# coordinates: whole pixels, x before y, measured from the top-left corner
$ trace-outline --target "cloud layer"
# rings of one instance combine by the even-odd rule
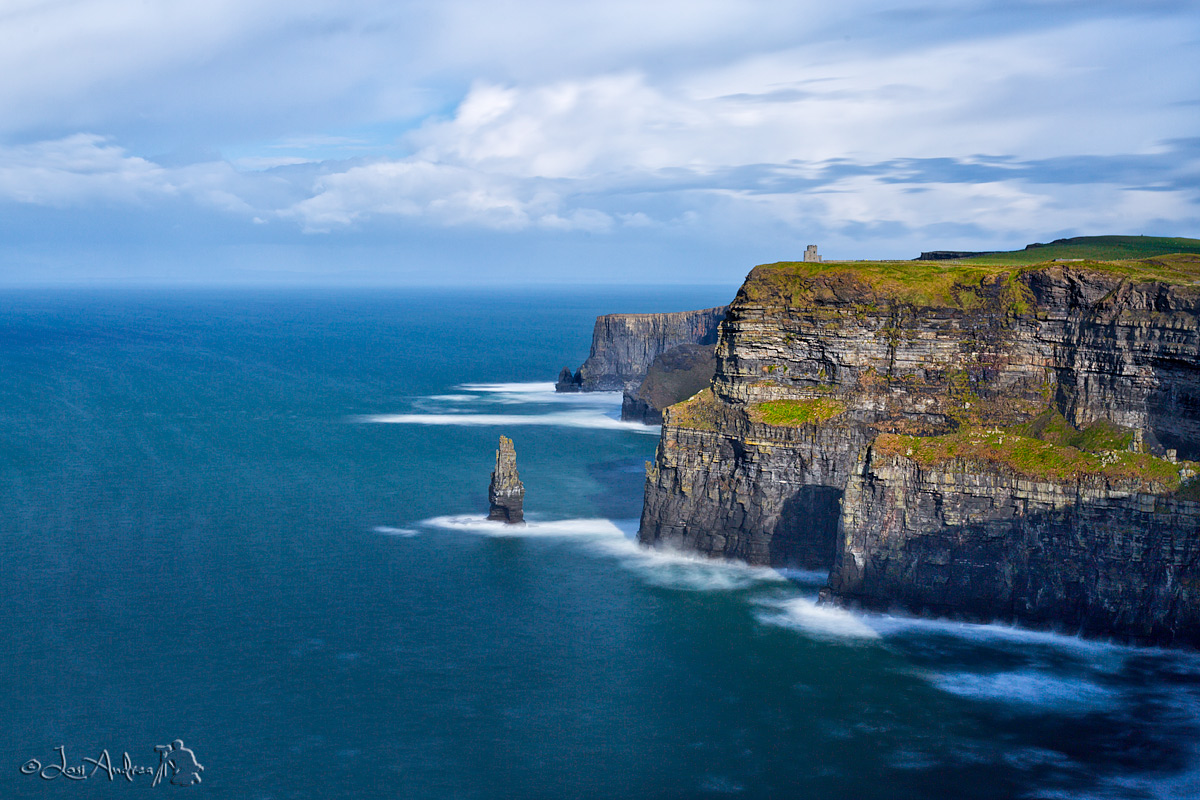
[[[1015,246],[1051,235],[1116,232],[1196,235],[1200,212],[1200,89],[1183,65],[1200,62],[1200,13],[1192,3],[1124,4],[862,3],[613,3],[582,7],[541,2],[410,4],[371,2],[180,2],[150,9],[124,0],[65,0],[56,4],[16,3],[0,14],[0,204],[30,222],[101,213],[171,228],[187,217],[203,219],[215,238],[245,239],[248,225],[265,241],[299,244],[330,236],[380,243],[466,231],[488,250],[549,237],[565,246],[581,237],[605,237],[618,252],[622,241],[697,239],[736,249],[739,242],[774,245],[784,259],[800,241],[821,241],[835,257],[911,256],[911,248]],[[20,252],[8,249],[9,278],[21,280]],[[650,278],[680,279],[666,267]]]

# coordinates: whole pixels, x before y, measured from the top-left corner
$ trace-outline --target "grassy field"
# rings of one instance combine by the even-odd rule
[[[1002,465],[1017,473],[1038,479],[1067,480],[1090,476],[1139,481],[1148,487],[1156,483],[1173,492],[1181,487],[1180,468],[1197,466],[1188,462],[1174,464],[1147,454],[1116,451],[1093,453],[1021,435],[1009,430],[974,428],[943,436],[921,437],[881,434],[872,445],[877,453],[897,455],[910,458],[927,467],[954,461],[976,461]]]
[[[764,402],[751,407],[750,416],[754,421],[776,426],[798,426],[811,423],[826,421],[844,412],[846,408],[843,402],[829,398],[798,400],[780,400]]]
[[[1031,264],[1058,259],[1083,259],[1105,261],[1143,259],[1174,253],[1200,254],[1200,239],[1175,237],[1127,236],[1095,236],[1065,239],[1045,244],[1031,245],[1021,250],[997,253],[956,261],[951,263],[987,265],[1018,265]]]
[[[899,300],[919,306],[972,308],[980,305],[980,291],[985,284],[1001,283],[1006,303],[1019,311],[1027,293],[1018,279],[1025,271],[1054,267],[1103,272],[1138,282],[1163,282],[1177,285],[1200,286],[1200,252],[1108,261],[1089,259],[1061,264],[1038,262],[1005,261],[999,256],[989,256],[993,263],[977,261],[910,261],[782,262],[755,267],[744,286],[750,300],[781,299],[797,307],[810,305],[822,292],[848,298],[859,297],[862,303],[869,305],[877,300]],[[1030,252],[1045,254],[1040,248]]]

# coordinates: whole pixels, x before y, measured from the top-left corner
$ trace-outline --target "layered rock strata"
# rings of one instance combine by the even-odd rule
[[[515,448],[511,439],[500,435],[495,468],[492,473],[489,488],[489,499],[490,507],[488,519],[512,524],[523,523],[523,500],[525,491],[516,468]]]
[[[656,357],[672,349],[684,344],[713,345],[717,342],[717,329],[726,312],[726,306],[695,311],[657,314],[611,314],[596,318],[589,358],[574,373],[564,367],[556,385],[557,391],[618,391],[635,387],[643,380]]]
[[[1031,624],[1150,642],[1200,642],[1200,503],[1177,498],[1168,487],[1138,478],[1115,479],[1082,475],[1066,479],[1036,479],[989,464],[961,460],[927,466],[898,454],[872,452],[847,483],[841,517],[841,537],[829,587],[841,601],[877,608],[898,606],[922,612],[980,620],[1013,619]]]
[[[778,264],[754,269],[729,310],[716,349],[717,363],[711,389],[667,410],[655,463],[649,466],[640,540],[763,564],[832,568],[828,594],[843,601],[981,618],[1017,619],[1146,641],[1200,641],[1200,505],[1192,501],[1194,466],[1162,457],[1200,458],[1200,258],[1173,256],[1138,262],[1055,264],[1002,268],[936,264]]]

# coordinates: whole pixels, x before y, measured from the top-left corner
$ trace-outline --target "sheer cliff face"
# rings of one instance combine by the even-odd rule
[[[1200,506],[1174,494],[1193,468],[1153,457],[1172,447],[1184,458],[1200,457],[1200,277],[1200,261],[1115,265],[1044,265],[1033,268],[921,268],[914,277],[908,265],[772,265],[752,271],[722,325],[712,390],[666,410],[663,437],[648,477],[641,540],[757,563],[832,568],[831,589],[845,600],[991,618],[1015,618],[1157,640],[1197,637],[1195,543],[1200,537]],[[1046,440],[1045,421],[1059,419],[1060,439]],[[1138,576],[1122,581],[1119,566],[1133,562]],[[998,440],[968,438],[987,430],[1001,434]],[[1090,568],[1062,566],[1069,559],[1084,559]],[[1140,469],[1157,476],[1149,483],[1136,478]]]
[[[1200,517],[1200,503],[1179,500],[1163,489],[1135,480],[1112,481],[1099,477],[1065,481],[1039,480],[965,461],[923,467],[909,458],[873,452],[848,483],[843,501],[842,536],[829,586],[841,598],[879,609],[897,605],[916,610],[986,620],[1004,618],[1104,635],[1113,634],[1143,641],[1200,643]]]
[[[575,386],[584,391],[621,390],[642,380],[657,356],[682,344],[713,345],[717,340],[717,329],[726,312],[726,306],[696,311],[658,314],[612,314],[598,317],[595,324],[590,355],[573,377]]]

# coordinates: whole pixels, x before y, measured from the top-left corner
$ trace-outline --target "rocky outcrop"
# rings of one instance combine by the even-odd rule
[[[619,391],[636,386],[644,378],[655,358],[669,350],[684,344],[713,345],[717,340],[718,327],[726,312],[726,306],[695,311],[657,314],[613,314],[597,317],[589,357],[575,373],[564,367],[556,385],[557,391]]]
[[[1138,479],[1110,480],[1098,475],[1034,480],[989,463],[960,460],[926,467],[902,455],[869,453],[848,482],[843,500],[841,542],[830,578],[830,590],[843,602],[878,608],[897,606],[924,612],[978,620],[1011,619],[1030,624],[1150,642],[1200,642],[1200,503],[1175,497],[1163,487]]]
[[[651,545],[676,547],[763,564],[832,568],[829,593],[847,602],[1060,625],[1144,641],[1198,641],[1200,515],[1186,483],[1196,466],[1162,459],[1169,447],[1185,460],[1200,457],[1200,258],[1178,255],[1140,262],[1056,264],[1004,268],[913,262],[906,264],[778,264],[754,269],[722,324],[712,390],[666,410],[662,439],[648,477],[639,539]]]
[[[715,369],[715,350],[714,345],[684,344],[658,355],[651,364],[646,376],[638,386],[625,389],[622,406],[622,420],[642,422],[648,424],[662,424],[662,409],[688,398],[710,385]]]
[[[512,524],[523,523],[523,500],[525,491],[516,468],[515,448],[511,439],[501,435],[496,456],[496,463],[489,486],[489,496],[490,510],[487,519]]]

